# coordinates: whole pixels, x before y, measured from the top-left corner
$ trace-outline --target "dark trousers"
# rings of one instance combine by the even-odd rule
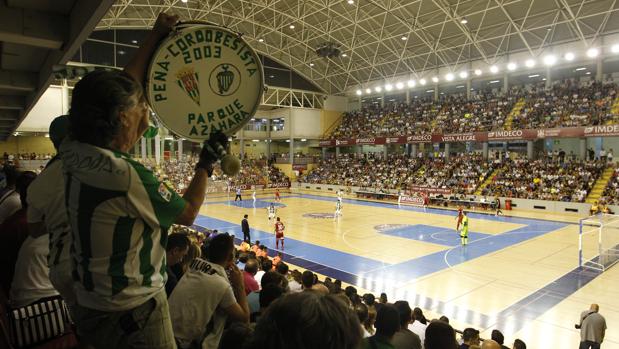
[[[600,349],[601,345],[602,344],[591,341],[582,341],[584,342],[580,342],[580,344],[579,349]]]
[[[241,195],[237,194],[235,197],[235,200],[233,201],[237,201],[237,199],[241,201],[242,201]]]
[[[243,240],[250,241],[251,241],[250,236],[250,232],[243,232]]]

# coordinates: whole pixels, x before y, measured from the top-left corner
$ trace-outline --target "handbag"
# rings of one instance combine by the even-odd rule
[[[19,348],[25,348],[33,346],[61,336],[70,331],[71,320],[65,303],[60,296],[54,296],[41,299],[33,303],[23,307],[11,309],[8,312],[9,324],[13,345]]]

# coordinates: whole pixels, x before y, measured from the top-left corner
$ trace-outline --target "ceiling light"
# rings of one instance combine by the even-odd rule
[[[474,72],[475,75],[478,76],[482,75],[482,70],[478,69],[477,68]]]
[[[552,55],[546,55],[543,60],[545,65],[550,66],[554,65],[555,64],[557,60],[556,56]]]
[[[578,67],[580,68],[576,68],[575,71],[582,71],[588,69],[585,67]]]
[[[312,63],[308,64],[312,67],[314,66],[314,63]]]
[[[391,84],[386,84],[384,87],[386,91],[391,91],[393,89],[393,85]]]
[[[404,85],[402,82],[398,82],[397,84],[396,82],[396,88],[399,90],[403,89]]]
[[[499,80],[493,80],[489,82],[491,84],[498,83],[501,81]]]
[[[425,92],[429,93],[434,92],[434,90],[428,90]]]
[[[564,57],[565,60],[570,61],[574,60],[575,56],[573,53],[569,52],[565,54]]]
[[[619,44],[614,44],[616,45],[611,46],[611,52],[614,53],[619,53]]]
[[[414,87],[416,84],[415,80],[408,80],[407,85],[409,87]]]
[[[542,78],[542,81],[546,81],[547,79],[546,78]]]
[[[530,68],[534,67],[536,63],[535,60],[531,59],[529,59],[525,61],[525,66],[529,68]]]
[[[532,74],[534,75],[530,75],[527,77],[532,78],[539,77],[539,74]]]
[[[366,88],[365,92],[367,93],[365,94],[371,94],[372,90],[370,88]]]
[[[596,48],[589,48],[591,49],[587,50],[587,56],[591,58],[594,58],[598,56],[599,52],[600,51]]]
[[[375,92],[380,92],[382,91],[382,87],[381,86],[377,86],[374,88]]]
[[[295,29],[295,26],[291,24],[289,27],[291,29]]]
[[[517,69],[517,64],[512,62],[507,65],[508,70],[513,71]]]
[[[270,75],[269,78],[274,78],[274,75]]]
[[[126,52],[122,50],[118,50],[120,51],[117,51],[119,55],[124,55]]]
[[[463,71],[459,73],[460,78],[462,79],[466,79],[468,77],[468,73],[469,72]]]
[[[422,79],[419,80],[419,82],[421,85],[425,85],[426,84],[426,80],[422,78]]]
[[[590,72],[586,72],[586,75],[590,75],[592,73]]]
[[[290,143],[290,139],[286,139],[286,143]]]
[[[348,54],[344,53],[340,56],[345,57],[347,57],[347,55]]]
[[[435,76],[434,77],[433,76],[431,80],[435,83],[438,83],[439,82],[439,78]]]
[[[265,39],[261,38],[257,40],[261,43],[265,41],[263,40]]]
[[[459,85],[455,87],[458,89],[463,88],[466,86],[462,85]]]
[[[496,66],[494,65],[490,67],[490,71],[493,73],[497,73],[499,70],[500,69]]]
[[[189,1],[187,0],[181,0],[181,2],[186,3]]]
[[[469,21],[465,18],[467,17],[463,17],[460,21],[461,24],[467,24],[468,22]]]
[[[354,0],[348,0],[347,3],[352,5],[353,3],[354,5]]]
[[[136,40],[132,40],[131,42],[132,44],[136,44],[139,42]]]
[[[307,141],[307,139],[303,138],[300,140],[303,142]]]
[[[253,139],[252,142],[259,142],[259,140],[257,139]]]
[[[449,73],[445,75],[445,79],[448,81],[452,81],[454,79],[454,75],[451,73]]]
[[[361,91],[360,89],[356,91],[356,95],[360,95],[358,96],[362,95],[362,89]]]
[[[402,40],[407,40],[408,38],[406,36],[402,36],[401,39]]]

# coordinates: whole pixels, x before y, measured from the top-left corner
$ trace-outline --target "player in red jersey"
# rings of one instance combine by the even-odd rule
[[[284,247],[284,231],[285,227],[283,223],[280,221],[280,217],[277,217],[275,225],[276,244],[276,248],[279,248],[279,243],[281,239],[282,250]]]
[[[278,202],[282,199],[280,199],[280,194],[278,189],[276,189],[275,194],[275,198],[276,202]]]
[[[463,218],[463,208],[464,207],[460,206],[458,208],[458,216],[456,217],[457,221],[456,231],[459,232],[460,230],[460,226],[462,222]]]

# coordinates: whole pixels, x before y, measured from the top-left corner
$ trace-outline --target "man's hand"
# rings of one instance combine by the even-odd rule
[[[154,25],[153,30],[158,34],[162,36],[167,35],[178,22],[180,17],[177,15],[169,15],[163,12],[159,14],[159,15]]]
[[[229,277],[231,285],[234,291],[244,292],[245,288],[244,281],[242,273],[239,268],[235,265],[231,265],[229,269],[230,271]]]
[[[211,135],[210,139],[204,142],[203,147],[200,154],[198,163],[196,164],[196,168],[200,168],[205,169],[208,173],[210,178],[212,172],[212,168],[214,163],[218,161],[219,155],[217,150],[219,144],[225,149],[227,149],[228,143],[228,138],[224,133],[219,132]]]

